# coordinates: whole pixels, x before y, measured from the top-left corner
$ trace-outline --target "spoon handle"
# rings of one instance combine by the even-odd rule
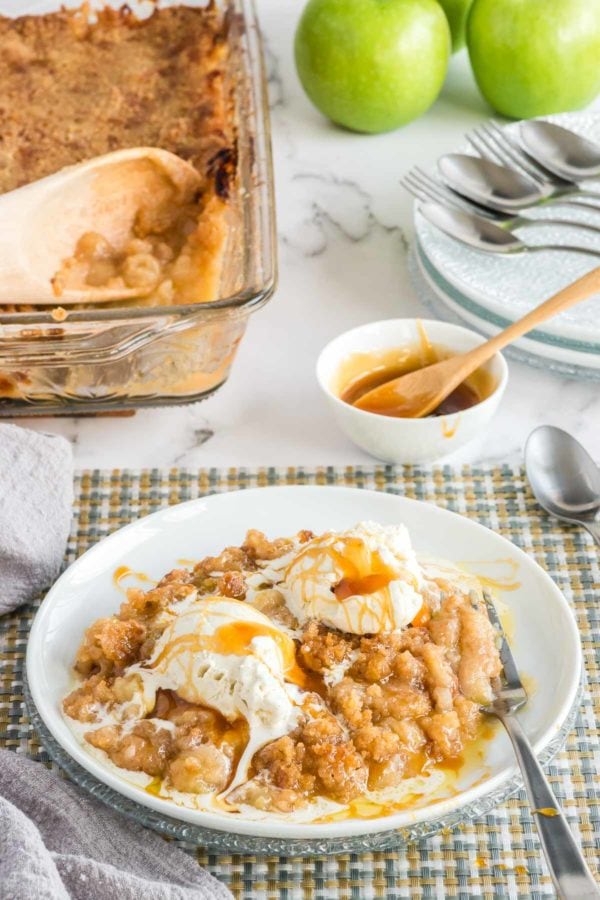
[[[600,521],[595,521],[591,523],[582,523],[586,529],[592,537],[597,545],[600,546]]]
[[[565,191],[564,196],[567,201],[576,205],[577,206],[586,206],[593,209],[600,209],[596,204],[586,202],[589,200],[596,200],[600,204],[600,191],[590,191],[580,188],[575,188]]]
[[[560,205],[575,206],[589,210],[596,211],[600,211],[600,193],[594,192],[578,192],[574,196],[566,195],[564,197],[558,196],[549,200],[547,205]],[[595,200],[599,202],[593,202]]]
[[[464,356],[475,368],[489,359],[492,355],[523,335],[557,314],[570,308],[600,290],[600,267],[597,267],[560,291],[504,330]]]
[[[572,219],[556,217],[548,218],[531,218],[519,216],[511,223],[513,228],[535,225],[560,226],[565,226],[579,229],[595,233],[600,233],[600,224],[596,225],[590,223],[578,221]]]
[[[587,256],[591,256],[596,258],[600,257],[600,249],[589,248],[580,246],[574,246],[559,244],[554,245],[544,244],[527,244],[526,247],[527,251],[558,251],[583,254]]]

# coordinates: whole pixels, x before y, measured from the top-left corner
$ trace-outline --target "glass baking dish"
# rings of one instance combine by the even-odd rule
[[[275,221],[268,103],[260,33],[252,0],[217,0],[217,7],[230,17],[231,60],[226,77],[230,77],[238,154],[237,180],[232,196],[227,247],[218,300],[201,304],[113,309],[93,308],[69,312],[65,321],[57,321],[50,311],[0,313],[0,416],[67,414],[84,414],[188,403],[205,398],[226,381],[250,314],[267,302],[276,285]],[[1,15],[38,14],[81,3],[31,2],[0,0]],[[142,13],[149,4],[130,2],[129,6]],[[203,6],[203,2],[185,4]]]

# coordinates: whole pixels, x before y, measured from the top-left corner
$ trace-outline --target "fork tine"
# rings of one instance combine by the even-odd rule
[[[497,221],[501,221],[505,218],[500,214],[475,206],[450,190],[418,167],[415,167],[400,179],[400,183],[413,197],[422,202],[432,201],[457,210],[471,213],[475,212],[482,216]]]
[[[408,178],[415,189],[427,194],[427,198],[448,207],[471,213],[476,213],[481,216],[500,222],[510,218],[500,213],[481,207],[456,193],[447,187],[432,176],[423,171],[420,167],[414,167],[401,181],[405,188],[415,195],[414,191],[409,188],[406,182]]]
[[[432,180],[425,177],[417,169],[412,169],[407,174],[400,182],[406,187],[412,186],[412,189],[425,193],[429,196],[435,195],[437,200],[439,194]]]
[[[422,201],[426,199],[430,199],[430,195],[429,195],[423,190],[411,182],[408,177],[404,177],[400,182],[404,189],[408,191],[415,199]]]
[[[516,165],[529,175],[532,178],[539,183],[547,183],[549,179],[546,172],[527,157],[520,147],[513,142],[508,134],[495,122],[492,121],[481,126],[488,136],[490,141],[501,148],[507,160],[509,165]]]
[[[412,175],[413,182],[422,190],[435,199],[443,202],[446,201],[451,202],[452,198],[441,188],[443,187],[437,185],[433,179],[426,176],[418,171],[414,171]]]
[[[453,206],[452,202],[440,196],[432,189],[425,185],[421,185],[417,182],[411,180],[407,177],[400,182],[410,194],[411,193],[418,201],[423,202],[431,201],[437,203],[443,203],[447,206]]]
[[[512,168],[516,167],[524,172],[538,183],[547,183],[540,168],[536,168],[533,163],[529,162],[521,150],[513,144],[501,128],[494,121],[477,127],[471,133],[467,135],[467,139],[479,155],[501,165]]]
[[[419,166],[416,166],[411,170],[411,174],[418,179],[436,184],[441,188],[442,186],[435,178]]]
[[[409,190],[422,201],[432,201],[451,208],[460,208],[460,205],[451,195],[444,193],[444,191],[436,186],[432,179],[419,178],[417,174],[413,174],[412,178],[405,181],[405,186]]]
[[[471,145],[478,155],[499,164],[504,164],[505,160],[499,153],[490,143],[486,135],[482,134],[480,129],[474,129],[472,132],[466,135],[467,140]]]
[[[499,149],[508,164],[516,165],[525,170],[532,176],[538,180],[542,177],[540,170],[536,168],[534,164],[528,161],[521,149],[513,144],[508,135],[495,123],[485,123],[480,127],[491,143]]]
[[[500,644],[499,651],[504,673],[503,671],[505,685],[503,690],[516,691],[522,691],[526,698],[526,693],[523,685],[511,650],[502,624],[491,596],[485,591],[483,596],[488,618],[499,636]]]
[[[457,205],[461,200],[457,194],[433,177],[424,171],[419,167],[415,167],[410,173],[417,184],[419,184],[422,188],[426,188],[436,195],[436,201]]]
[[[484,123],[467,136],[467,139],[481,156],[499,164],[511,168],[517,167],[526,173],[538,183],[545,183],[539,169],[535,171],[533,167],[525,158],[521,151],[512,145],[508,138],[498,126],[490,127],[496,123]]]

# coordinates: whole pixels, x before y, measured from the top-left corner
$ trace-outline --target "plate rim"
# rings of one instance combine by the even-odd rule
[[[425,269],[418,254],[416,242],[409,255],[409,269],[412,285],[428,312],[445,321],[453,322],[467,327],[482,335],[483,341],[492,337],[499,332],[486,321],[478,318],[469,311],[454,302],[449,295],[446,295]],[[569,362],[564,356],[573,352],[556,348],[560,354],[546,355],[542,345],[529,346],[527,337],[523,337],[504,350],[503,354],[509,359],[536,369],[547,369],[559,376],[564,376],[589,383],[600,381],[600,368],[594,368],[583,362]]]
[[[213,830],[265,838],[316,839],[338,838],[386,832],[410,827],[451,813],[491,794],[514,778],[518,771],[516,763],[458,794],[412,811],[405,811],[376,819],[350,819],[342,822],[316,825],[284,822],[277,820],[240,820],[200,810],[191,810],[153,796],[113,774],[82,747],[71,733],[69,741],[63,742],[61,734],[56,732],[56,720],[62,721],[60,711],[52,707],[42,690],[41,654],[35,654],[45,633],[44,626],[62,592],[81,565],[85,565],[99,553],[106,553],[106,547],[120,542],[123,534],[149,523],[155,524],[161,520],[204,504],[233,502],[239,494],[264,497],[265,491],[282,495],[290,492],[321,493],[334,491],[350,494],[358,499],[369,494],[381,501],[427,510],[426,514],[450,521],[458,520],[481,533],[490,534],[534,572],[562,610],[568,623],[577,665],[560,709],[554,715],[550,724],[534,745],[536,754],[542,752],[565,721],[576,697],[582,665],[582,650],[574,613],[559,588],[539,564],[514,543],[477,521],[434,504],[389,492],[338,485],[283,485],[269,486],[209,494],[160,509],[137,519],[103,538],[87,550],[65,570],[50,589],[37,611],[28,638],[26,654],[26,673],[33,701],[42,720],[52,736],[71,758],[101,782],[129,799],[173,819]]]
[[[461,292],[459,288],[449,282],[431,261],[417,238],[415,242],[414,255],[420,275],[424,278],[429,287],[452,314],[460,318],[467,328],[481,328],[486,338],[498,334],[500,330],[512,324],[512,320],[504,320],[501,316],[487,317],[478,311],[486,312]],[[542,340],[532,336],[535,332],[530,332],[514,341],[512,346],[521,352],[542,361],[560,366],[572,366],[589,373],[589,378],[600,377],[600,354],[592,351],[580,351],[560,344],[553,340]],[[596,359],[598,364],[593,364]]]
[[[220,852],[278,855],[313,856],[317,854],[381,851],[401,847],[412,841],[427,839],[443,830],[455,828],[463,822],[470,822],[490,813],[523,788],[522,775],[519,771],[496,791],[487,794],[474,803],[459,808],[449,816],[431,818],[413,827],[335,838],[318,839],[306,838],[268,838],[211,829],[161,815],[149,807],[143,806],[98,781],[79,765],[54,739],[45,726],[32,700],[26,677],[23,684],[26,706],[42,745],[52,760],[71,777],[76,784],[109,807],[137,823],[149,827],[163,835]],[[540,763],[545,766],[562,750],[579,717],[584,685],[583,672],[573,704],[563,725],[539,756]]]
[[[453,293],[458,295],[455,301],[468,312],[478,317],[488,324],[504,329],[518,320],[518,316],[512,319],[503,317],[500,313],[487,308],[481,305],[481,297],[470,291],[463,285],[461,285],[447,273],[443,272],[430,257],[418,234],[415,234],[415,243],[418,255],[422,264],[431,278],[439,278],[445,292],[449,288]],[[557,349],[564,352],[585,354],[596,358],[600,358],[600,342],[590,342],[577,339],[563,338],[554,331],[543,331],[538,328],[528,332],[525,339],[544,346]],[[415,208],[415,216],[421,215]],[[520,338],[514,343],[518,343],[524,339]]]

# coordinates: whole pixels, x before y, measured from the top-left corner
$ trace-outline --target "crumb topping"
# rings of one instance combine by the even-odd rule
[[[76,656],[75,669],[82,683],[63,701],[66,715],[85,724],[85,741],[106,753],[115,765],[159,779],[172,790],[195,794],[222,793],[232,806],[246,804],[260,810],[282,813],[294,811],[320,796],[344,805],[368,792],[395,787],[402,780],[457,758],[477,735],[481,724],[480,706],[491,699],[491,679],[501,672],[495,633],[486,615],[464,590],[433,590],[427,623],[376,635],[345,634],[313,620],[301,628],[286,606],[284,586],[271,583],[259,588],[249,587],[309,539],[309,533],[273,540],[253,529],[239,547],[226,547],[219,555],[201,560],[191,569],[175,569],[149,591],[131,588],[117,615],[99,620],[88,629]],[[255,750],[245,781],[226,792],[248,740],[248,729],[244,720],[227,721],[219,710],[189,703],[172,690],[160,690],[151,708],[144,710],[136,667],[148,660],[168,621],[200,591],[204,597],[228,597],[251,604],[294,637],[296,684],[302,683],[302,714],[293,730]],[[113,716],[110,724],[103,724],[107,711]]]

